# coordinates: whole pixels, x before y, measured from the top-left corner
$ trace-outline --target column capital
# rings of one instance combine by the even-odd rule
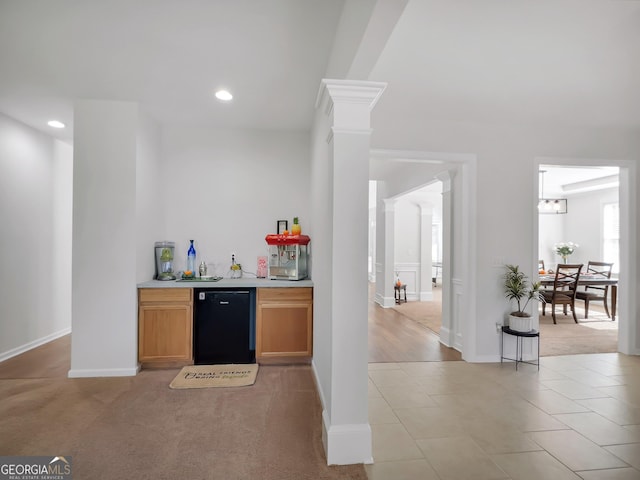
[[[430,202],[421,202],[417,204],[420,209],[421,213],[422,216],[433,213],[433,209],[434,205]]]
[[[384,212],[395,212],[395,209],[396,199],[390,198],[392,199],[383,199],[384,205]]]
[[[316,109],[323,108],[325,115],[334,114],[333,127],[349,129],[369,129],[370,123],[370,113],[388,84],[381,82],[323,79],[319,88],[315,105]],[[336,106],[341,106],[339,113],[336,112]]]
[[[455,170],[447,170],[442,172],[435,175],[435,177],[443,183],[443,194],[451,191],[452,185],[452,181],[455,176],[456,172]]]

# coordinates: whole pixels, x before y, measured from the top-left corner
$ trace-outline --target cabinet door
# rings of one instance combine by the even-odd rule
[[[259,305],[257,328],[256,356],[263,357],[312,356],[312,303],[264,303]]]
[[[139,310],[139,362],[159,360],[163,361],[190,360],[192,356],[192,307],[188,305],[140,305]]]

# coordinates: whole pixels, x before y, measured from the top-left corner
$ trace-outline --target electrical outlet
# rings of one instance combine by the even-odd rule
[[[231,256],[235,258],[236,256],[236,255],[235,251],[232,251],[231,254]]]
[[[503,325],[498,322],[496,322],[496,330],[499,334],[500,333],[502,326]]]
[[[505,258],[500,256],[496,257],[493,257],[492,260],[492,267],[499,268],[504,267],[505,263]]]

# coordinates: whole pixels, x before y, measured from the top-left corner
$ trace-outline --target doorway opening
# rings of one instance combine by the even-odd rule
[[[442,326],[442,263],[443,241],[442,182],[435,180],[430,183],[414,190],[397,195],[386,204],[393,214],[392,255],[386,258],[392,266],[394,283],[398,282],[402,288],[394,289],[393,303],[385,302],[384,298],[376,297],[376,271],[388,268],[376,260],[376,246],[377,182],[370,181],[368,262],[369,266],[369,362],[427,361],[461,360],[461,353],[442,344],[440,338],[440,330]]]
[[[626,292],[619,298],[618,282],[628,274],[621,253],[628,250],[628,237],[621,232],[629,232],[628,218],[620,213],[629,209],[627,197],[620,191],[629,187],[622,179],[628,178],[626,170],[611,162],[597,163],[546,159],[537,162],[539,198],[562,199],[566,204],[566,213],[554,213],[545,209],[541,200],[537,220],[537,255],[540,265],[540,279],[552,279],[559,263],[582,264],[581,277],[584,283],[579,286],[574,306],[577,324],[569,308],[566,316],[561,308],[556,306],[556,324],[552,321],[551,305],[547,305],[545,317],[540,306],[539,325],[542,339],[541,356],[593,353],[612,353],[621,351],[620,332],[627,327],[629,320],[615,305],[625,303]],[[610,279],[616,283],[599,290],[592,289],[588,284],[589,279],[609,274],[599,273],[610,268]],[[590,301],[587,308],[584,292],[596,293],[607,300]],[[563,258],[563,246],[568,246],[571,253]],[[612,267],[597,267],[598,263],[613,264]]]
[[[394,286],[397,276],[405,275],[406,284],[417,275],[414,271],[401,273],[394,263],[395,217],[395,204],[402,196],[436,182],[441,183],[442,209],[441,231],[436,234],[443,237],[439,244],[442,248],[437,258],[443,258],[437,272],[430,267],[420,269],[421,285],[431,285],[434,276],[442,294],[442,325],[439,336],[424,326],[423,330],[430,333],[438,340],[437,349],[450,348],[464,359],[475,359],[476,328],[469,314],[475,311],[475,255],[476,221],[474,200],[476,185],[476,155],[393,150],[371,150],[370,179],[376,181],[376,202],[370,204],[370,214],[375,205],[375,214],[371,214],[369,236],[375,238],[375,250],[370,244],[370,253],[375,251],[375,257],[370,256],[370,280],[375,281],[369,305],[387,312],[395,312]],[[369,346],[370,352],[378,340],[391,343],[390,339],[379,339],[378,331],[369,329]],[[420,216],[420,226],[428,225],[429,235],[421,234],[422,238],[432,238],[432,220],[424,221]],[[423,292],[414,289],[413,294],[416,300],[427,301]],[[421,258],[431,258],[432,252],[430,247],[421,251]],[[402,361],[428,361],[429,358],[409,358],[405,357]],[[407,300],[410,289],[407,284]],[[396,361],[388,358],[381,361]],[[454,269],[453,257],[457,261]]]

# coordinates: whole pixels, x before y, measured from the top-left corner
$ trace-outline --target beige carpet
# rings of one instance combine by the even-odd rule
[[[173,389],[206,388],[215,387],[237,387],[254,385],[259,368],[258,364],[228,364],[226,365],[195,365],[183,367],[179,374],[175,377],[169,386]]]
[[[168,385],[180,369],[144,370],[134,377],[66,378],[70,365],[70,340],[63,338],[0,363],[0,455],[53,455],[73,457],[73,479],[92,480],[115,479],[157,480],[194,479],[227,480],[367,480],[363,465],[327,466],[322,443],[322,410],[310,366],[261,366],[256,382],[252,387],[171,390]]]
[[[554,324],[550,313],[550,306],[547,306],[546,316],[539,315],[540,329],[540,356],[566,355],[588,353],[608,353],[617,352],[618,336],[618,321],[611,321],[602,310],[593,309],[590,305],[589,319],[584,319],[584,310],[580,308],[576,309],[579,324],[574,323],[572,315],[563,315],[561,307],[556,310],[556,316],[557,324]]]
[[[399,313],[425,326],[435,333],[439,335],[442,322],[442,312],[441,297],[442,293],[441,288],[435,287],[433,290],[433,301],[410,301],[405,303],[397,304],[392,308]]]
[[[584,311],[581,307],[576,309],[579,323],[575,323],[571,315],[563,316],[561,307],[556,308],[557,325],[553,324],[549,306],[547,306],[546,316],[542,316],[540,308],[540,323],[541,341],[540,348],[541,356],[566,355],[589,353],[608,353],[617,352],[618,332],[618,321],[613,322],[606,315],[600,304],[590,305],[589,319],[585,319]],[[433,301],[426,302],[412,301],[395,305],[392,309],[408,318],[425,326],[438,335],[441,327],[441,288],[433,288]]]

